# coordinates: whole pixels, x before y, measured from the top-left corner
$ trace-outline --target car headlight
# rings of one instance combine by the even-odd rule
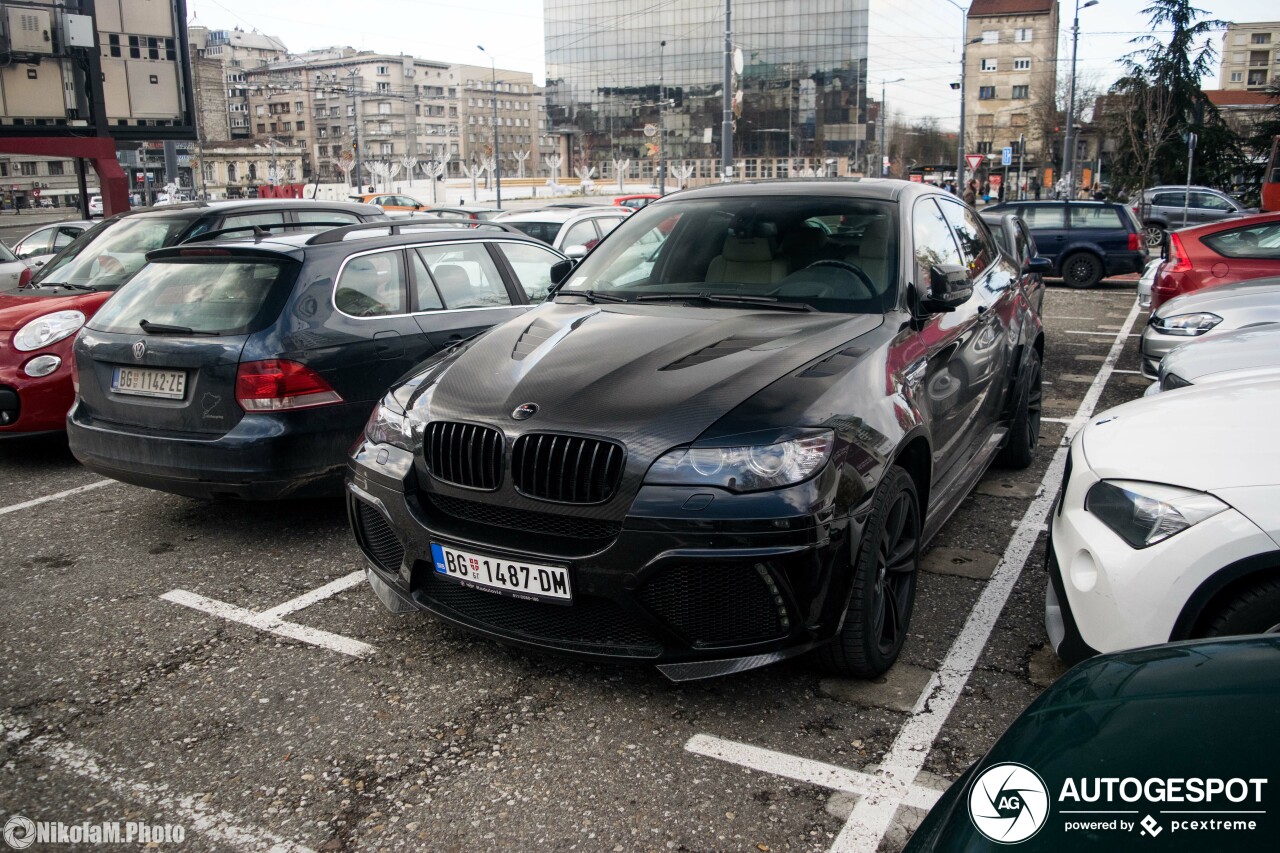
[[[1199,312],[1154,318],[1152,325],[1162,333],[1181,336],[1196,336],[1204,334],[1222,322],[1222,318],[1215,314],[1207,312]]]
[[[409,417],[388,397],[383,399],[375,408],[373,413],[365,428],[365,437],[373,443],[388,444],[406,450],[412,450],[412,431]]]
[[[60,341],[75,333],[84,325],[86,318],[82,311],[66,310],[45,315],[29,322],[20,329],[14,337],[13,346],[20,351],[32,351]]]
[[[1092,486],[1086,496],[1085,509],[1094,515],[1133,548],[1140,549],[1155,544],[1227,509],[1226,504],[1209,494],[1161,484],[1118,480],[1103,480]]]
[[[1169,391],[1186,387],[1191,387],[1193,383],[1173,373],[1168,373],[1161,381],[1161,391]]]
[[[747,492],[781,487],[803,482],[819,470],[827,460],[834,444],[832,431],[824,430],[797,438],[768,445],[680,448],[669,452],[657,460],[648,471],[644,482],[651,484],[704,486],[716,486],[736,492]]]

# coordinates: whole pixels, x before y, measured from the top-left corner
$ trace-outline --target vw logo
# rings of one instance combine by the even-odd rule
[[[539,408],[535,403],[526,403],[517,407],[511,414],[512,418],[519,421],[528,419],[534,416],[537,412]]]
[[[146,352],[146,345],[144,340],[138,340],[132,347],[132,351],[133,355],[136,360],[141,360],[144,356]]]
[[[1024,841],[1035,835],[1047,821],[1050,802],[1046,785],[1037,773],[1024,765],[1013,763],[1002,763],[989,768],[976,778],[969,793],[968,806],[972,822],[982,835],[997,843],[1012,844]]]

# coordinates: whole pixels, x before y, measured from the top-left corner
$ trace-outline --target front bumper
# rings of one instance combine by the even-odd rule
[[[247,414],[228,432],[219,436],[177,436],[147,431],[145,427],[89,420],[76,405],[66,418],[69,446],[78,460],[92,471],[134,485],[201,499],[225,498],[265,500],[335,496],[340,494],[346,453],[368,419],[371,404],[346,404],[292,412]]]
[[[421,490],[411,453],[362,441],[349,462],[348,509],[356,540],[368,561],[371,583],[380,600],[392,611],[424,610],[453,624],[506,643],[590,659],[654,663],[673,680],[709,677],[763,665],[809,650],[837,634],[849,598],[847,556],[863,527],[858,515],[840,517],[832,511],[839,477],[832,466],[807,483],[773,492],[734,496],[714,489],[644,486],[618,524],[562,514],[566,509],[531,500],[541,511],[471,501],[464,505],[440,483]],[[432,542],[503,559],[568,567],[574,602],[567,605],[512,598],[464,586],[434,571]],[[692,496],[716,492],[710,505],[690,510]]]
[[[1149,324],[1144,329],[1140,340],[1141,374],[1148,379],[1158,379],[1160,362],[1170,352],[1180,346],[1203,339],[1207,335],[1190,336],[1165,334]],[[1212,330],[1205,334],[1213,334]]]
[[[1070,476],[1052,520],[1048,559],[1050,583],[1046,598],[1046,627],[1053,645],[1065,662],[1073,663],[1090,655],[1185,639],[1175,635],[1175,624],[1197,590],[1218,570],[1244,558],[1274,551],[1275,545],[1263,531],[1233,508],[1226,510],[1143,550],[1132,548],[1084,507],[1086,494],[1101,478],[1088,466],[1079,437],[1072,445]]]
[[[67,412],[75,399],[71,377],[73,366],[71,350],[73,337],[33,352],[21,352],[13,349],[6,343],[0,343],[0,439],[11,436],[64,431]],[[48,376],[34,378],[27,375],[22,368],[32,359],[46,355],[58,356],[63,363]],[[8,336],[8,332],[0,333],[0,337]]]

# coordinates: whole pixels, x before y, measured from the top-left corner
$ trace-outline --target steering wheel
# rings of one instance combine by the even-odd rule
[[[860,267],[842,260],[829,259],[817,261],[798,271],[802,273],[811,269],[828,267],[840,269],[851,273],[858,279],[858,283],[865,288],[866,293],[848,293],[845,298],[870,298],[874,293],[874,284],[869,277]],[[832,292],[836,289],[830,285],[821,287],[822,293],[815,294],[816,298],[831,298],[836,295]],[[785,285],[774,290],[770,295],[781,295],[785,289]]]

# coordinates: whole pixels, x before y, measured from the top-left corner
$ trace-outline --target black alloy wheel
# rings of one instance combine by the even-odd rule
[[[831,642],[815,650],[810,657],[819,668],[841,675],[868,678],[881,675],[895,663],[907,636],[914,605],[922,528],[920,508],[914,481],[903,468],[892,466],[877,490],[855,561],[852,593],[841,631]]]
[[[998,463],[1008,468],[1023,469],[1031,466],[1039,440],[1043,408],[1042,372],[1040,355],[1033,348],[1028,354],[1028,359],[1020,386],[1019,397],[1007,440],[998,458]]]
[[[1087,252],[1076,252],[1065,259],[1062,266],[1062,274],[1065,283],[1074,288],[1085,289],[1093,287],[1102,279],[1104,270],[1101,261],[1094,255]]]

